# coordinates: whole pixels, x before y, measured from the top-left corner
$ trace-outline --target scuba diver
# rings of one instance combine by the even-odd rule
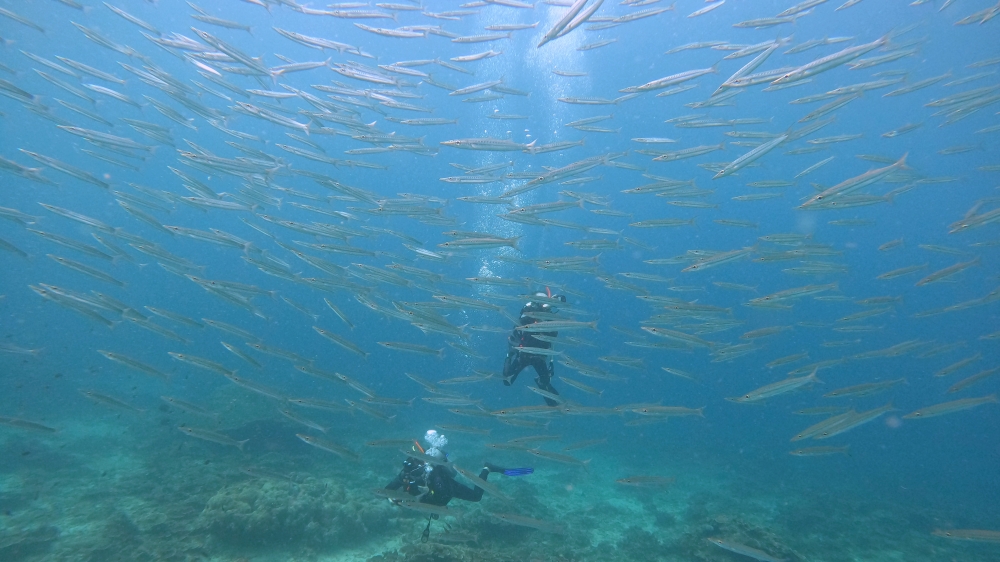
[[[420,503],[438,506],[446,506],[452,498],[473,502],[480,502],[485,491],[478,486],[471,488],[456,481],[457,471],[449,465],[448,454],[443,448],[448,444],[447,437],[432,429],[425,432],[424,441],[430,446],[425,449],[415,440],[411,450],[414,455],[407,458],[403,463],[403,467],[394,479],[385,486],[385,490],[397,490],[401,488]],[[524,468],[504,469],[486,461],[478,477],[485,481],[492,471],[509,476],[519,476],[533,473],[533,468]],[[429,535],[431,519],[438,519],[438,514],[431,514],[421,539],[425,543]],[[439,459],[437,464],[417,457]],[[394,498],[389,498],[390,503],[397,504],[401,500]]]
[[[536,317],[537,313],[554,313],[558,311],[549,303],[556,300],[565,303],[567,298],[563,295],[552,295],[547,287],[545,293],[539,292],[534,295],[540,300],[527,302],[520,312],[519,324],[508,338],[508,350],[503,369],[503,382],[505,386],[510,386],[525,367],[532,366],[537,374],[535,381],[538,388],[549,393],[559,395],[558,391],[551,385],[551,379],[554,375],[554,362],[552,357],[530,352],[531,349],[551,349],[551,343],[537,338],[535,336],[556,337],[558,332],[547,332],[535,334],[524,332],[518,328],[541,321]],[[543,397],[548,406],[558,406],[557,402],[547,397]]]

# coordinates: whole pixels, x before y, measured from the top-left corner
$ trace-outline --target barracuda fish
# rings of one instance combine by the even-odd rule
[[[45,32],[44,28],[25,17],[5,8],[0,8],[0,14],[21,24],[32,28],[43,33]]]
[[[229,437],[222,433],[210,430],[190,427],[188,426],[179,426],[178,430],[185,434],[195,438],[237,448],[242,452],[245,445],[250,439],[238,441]]]
[[[872,42],[844,49],[806,64],[780,76],[771,83],[775,85],[800,81],[819,74],[856,59],[877,48],[884,46],[889,41],[888,37],[883,37]]]
[[[923,408],[902,416],[905,419],[914,419],[934,417],[953,413],[977,407],[981,405],[999,402],[995,393],[984,397],[962,399],[943,403]]]
[[[99,404],[120,410],[123,410],[135,413],[145,413],[144,409],[138,408],[127,402],[114,397],[98,393],[96,391],[85,389],[79,389],[79,392],[85,397]]]
[[[26,230],[47,240],[78,251],[90,256],[114,262],[116,258],[94,247],[75,240],[51,233],[34,229],[28,228]]]
[[[874,383],[867,383],[843,388],[832,391],[824,395],[825,398],[830,398],[868,396],[888,389],[898,384],[907,382],[905,378],[898,379]]]
[[[691,408],[671,406],[650,405],[630,409],[629,411],[643,416],[658,417],[676,417],[693,416],[704,417],[703,412],[704,408]]]
[[[646,92],[676,86],[690,80],[696,79],[708,74],[717,73],[717,68],[714,66],[710,68],[692,70],[679,73],[648,82],[644,84],[619,90],[621,93]]]
[[[819,204],[833,198],[839,198],[850,193],[867,186],[883,180],[888,176],[900,169],[905,167],[906,159],[907,155],[905,153],[901,158],[892,165],[870,171],[850,179],[844,181],[818,194],[799,206],[800,209],[807,209],[811,206]]]
[[[249,342],[258,342],[261,340],[257,336],[243,329],[224,322],[207,318],[200,319],[210,326],[219,330],[224,331],[237,336]],[[220,283],[218,281],[206,281],[203,282],[210,287]],[[195,277],[190,276],[191,280],[203,281]]]
[[[222,346],[233,354],[242,359],[249,364],[258,369],[263,369],[262,365],[252,357],[235,346],[226,342],[220,342]]]
[[[232,375],[235,371],[229,369],[217,362],[197,356],[175,352],[168,352],[169,355],[176,360],[193,365],[206,370],[225,376]]]
[[[740,403],[749,403],[761,401],[776,396],[797,390],[802,387],[811,384],[822,382],[816,376],[816,369],[812,373],[805,377],[791,378],[773,383],[757,389],[739,397],[726,399],[730,401]]]
[[[30,431],[42,433],[58,433],[57,429],[43,424],[18,418],[0,416],[0,425]]]
[[[125,283],[102,271],[71,259],[50,254],[45,255],[57,263],[93,278],[113,284],[120,287],[125,287]]]
[[[817,447],[812,447],[797,449],[789,452],[790,455],[802,457],[829,456],[831,455],[842,454],[846,456],[850,456],[849,451],[849,446],[836,447],[824,446],[819,446]]]
[[[108,359],[114,361],[132,369],[163,380],[169,380],[169,376],[155,368],[140,361],[118,353],[102,350],[96,350],[102,355]]]
[[[632,476],[615,480],[617,483],[628,486],[640,488],[657,489],[663,489],[673,485],[676,480],[674,477],[650,476]]]
[[[444,348],[436,349],[421,345],[404,342],[380,342],[378,344],[384,347],[391,349],[427,355],[433,355],[443,359]]]
[[[160,396],[161,400],[170,405],[190,413],[213,418],[218,418],[218,414],[198,405],[178,398],[167,396]]]
[[[338,335],[313,325],[313,329],[322,336],[341,347],[359,355],[366,359],[369,354],[352,342]]]
[[[812,436],[815,439],[819,440],[833,437],[851,430],[876,419],[885,413],[896,410],[891,403],[882,407],[858,413],[853,411],[848,412],[847,416],[835,424],[827,426]]]
[[[706,538],[707,541],[725,550],[763,562],[785,562],[785,559],[777,558],[763,551],[738,543],[719,538]]]
[[[438,247],[450,249],[485,249],[503,247],[510,247],[518,250],[517,244],[521,236],[509,238],[472,238],[458,239],[438,244]]]
[[[585,6],[588,0],[575,0],[569,9],[557,23],[545,33],[541,41],[536,47],[539,48],[572,30],[571,25],[578,17]],[[590,14],[586,14],[574,27],[578,27],[588,18]],[[603,0],[599,0],[595,3],[597,7],[593,8],[593,12],[602,5]]]
[[[347,447],[334,442],[316,437],[303,434],[295,434],[299,439],[312,446],[337,455],[343,458],[356,462],[361,461],[361,456]]]
[[[537,141],[525,144],[503,139],[487,138],[467,138],[444,141],[441,142],[442,145],[460,149],[480,151],[497,151],[501,152],[520,151],[530,151],[535,145]]]
[[[302,398],[288,398],[287,401],[291,404],[302,407],[317,409],[340,413],[352,411],[349,407],[339,403],[332,402],[314,399]]]
[[[206,32],[192,27],[191,29],[197,35],[206,43],[217,49],[248,68],[264,76],[270,76],[269,69],[256,59],[244,53],[240,50],[216,37]]]
[[[54,169],[80,180],[105,189],[110,189],[110,184],[96,177],[89,172],[47,156],[22,149],[19,150],[41,163]]]
[[[994,375],[998,372],[1000,372],[1000,367],[996,368],[988,369],[982,371],[957,382],[949,388],[946,392],[950,394],[961,391],[968,387],[973,385]]]
[[[967,262],[961,262],[930,274],[917,282],[915,286],[922,286],[928,284],[945,280],[958,273],[970,267],[980,264],[980,258],[977,257]]]
[[[699,271],[720,265],[744,259],[757,250],[757,246],[753,246],[721,253],[696,262],[688,267],[682,269],[682,272],[690,272]]]
[[[588,322],[567,320],[554,320],[552,321],[541,321],[523,326],[519,326],[517,329],[523,332],[530,333],[540,333],[586,329],[597,330],[597,321]]]
[[[789,138],[787,134],[781,135],[755,148],[727,165],[711,179],[718,179],[735,173],[763,156],[784,142]]]

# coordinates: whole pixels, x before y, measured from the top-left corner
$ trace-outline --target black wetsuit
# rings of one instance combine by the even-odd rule
[[[558,394],[557,390],[551,385],[551,379],[554,375],[554,363],[550,356],[520,352],[519,348],[528,347],[550,349],[552,343],[535,338],[534,334],[525,332],[515,328],[508,341],[509,345],[503,371],[503,379],[504,385],[509,386],[514,382],[521,371],[529,365],[533,367],[537,375],[535,380],[537,387],[553,394]],[[528,313],[551,312],[551,308],[547,306],[543,308],[543,303],[530,302],[520,311],[519,326],[535,323],[537,319],[527,315]],[[550,406],[555,406],[559,403],[544,396],[545,403]],[[557,332],[546,332],[538,335],[557,337]]]
[[[420,499],[420,503],[442,506],[446,505],[452,498],[473,502],[477,502],[481,500],[484,490],[478,486],[471,488],[459,483],[455,479],[455,473],[452,469],[436,465],[430,473],[426,473],[423,462],[409,457],[404,463],[404,467],[400,472],[385,488],[391,490],[402,488],[412,496],[419,496],[423,491],[421,487],[429,489]],[[485,481],[491,471],[485,467],[478,476]]]

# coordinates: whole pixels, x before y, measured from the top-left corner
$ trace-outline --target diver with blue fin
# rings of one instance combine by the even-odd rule
[[[411,449],[412,454],[403,463],[403,467],[394,479],[384,487],[388,490],[402,490],[421,503],[438,506],[445,506],[454,498],[477,503],[483,498],[484,490],[477,486],[471,488],[456,481],[457,471],[449,465],[448,454],[443,448],[448,444],[447,437],[432,429],[426,432],[424,440],[429,447],[425,449],[415,440]],[[478,477],[485,481],[491,472],[499,473],[508,476],[519,476],[533,473],[533,468],[518,468],[508,469],[486,462]],[[422,536],[422,541],[426,542],[430,529],[430,521],[439,517],[435,514],[428,516],[428,522]],[[398,503],[400,499],[388,498],[391,503]]]
[[[551,303],[556,302],[566,303],[565,295],[553,295],[547,286],[545,293],[539,292],[535,294],[536,299],[527,302],[521,310],[518,327],[515,327],[508,339],[508,350],[503,369],[503,385],[511,386],[521,371],[529,365],[533,367],[537,375],[535,381],[538,388],[547,393],[558,395],[558,391],[551,385],[551,380],[554,375],[554,362],[551,355],[532,353],[532,350],[542,349],[547,350],[552,349],[552,344],[537,337],[552,338],[557,336],[558,332],[531,333],[525,332],[519,328],[541,321],[538,317],[539,313],[553,314],[559,311]],[[557,406],[557,401],[543,395],[546,405]]]

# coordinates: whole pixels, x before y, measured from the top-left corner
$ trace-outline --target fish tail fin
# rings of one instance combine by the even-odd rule
[[[250,439],[246,439],[244,440],[235,442],[237,446],[241,452],[244,451],[244,447],[245,445],[249,440]]]

